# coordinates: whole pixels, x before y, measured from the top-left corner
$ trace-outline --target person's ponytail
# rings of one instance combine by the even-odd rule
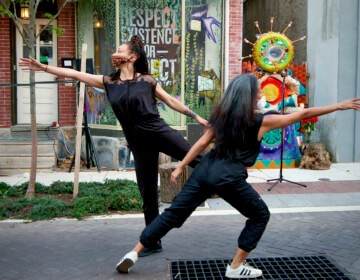
[[[135,71],[142,74],[149,74],[149,71],[148,62],[144,48],[144,44],[140,37],[137,35],[133,35],[128,43],[128,44],[130,48],[130,51],[136,54],[138,58],[134,63]]]
[[[144,49],[144,44],[140,37],[137,35],[133,35],[135,36],[132,36],[130,40],[130,44],[134,45],[138,45],[136,46],[140,49]]]

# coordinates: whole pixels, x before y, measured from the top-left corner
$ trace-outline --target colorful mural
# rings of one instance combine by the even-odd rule
[[[222,1],[215,0],[185,1],[185,7],[181,7],[182,0],[152,1],[128,1],[120,0],[121,11],[120,16],[120,42],[126,42],[133,35],[138,34],[145,42],[145,50],[148,56],[151,73],[168,93],[183,100],[193,110],[202,116],[208,118],[221,93],[221,64],[222,39],[221,32],[222,10]],[[160,103],[158,107],[160,114],[170,125],[181,125],[181,115]],[[181,58],[181,41],[182,29],[181,16],[184,10],[186,20],[185,29],[185,57]],[[185,92],[181,94],[181,79],[185,79]],[[182,59],[184,59],[185,71],[185,77],[181,76]],[[188,118],[186,123],[194,120]]]
[[[291,113],[300,110],[305,106],[306,96],[306,89],[297,78],[293,77],[293,72],[290,68],[296,69],[297,67],[302,68],[302,64],[298,65],[291,65],[288,70],[288,75],[283,78],[279,73],[272,74],[260,71],[255,67],[255,73],[259,80],[260,86],[264,94],[265,100],[261,109],[262,113],[282,113],[282,94],[284,94],[284,113]],[[270,131],[264,135],[259,155],[254,167],[259,169],[264,168],[277,168],[280,164],[280,155],[282,146],[281,129]],[[282,163],[284,168],[293,168],[298,166],[302,155],[300,151],[300,146],[302,142],[303,135],[300,131],[301,127],[301,123],[296,123],[285,128],[283,134],[284,138],[283,145],[283,159]],[[242,70],[245,72],[250,72],[246,67]]]
[[[115,14],[114,1],[106,2],[105,6],[98,4],[97,14],[103,19],[104,27],[101,31],[101,37],[112,45],[115,37],[119,36],[120,44],[126,42],[134,35],[139,35],[145,44],[145,49],[148,59],[151,73],[167,92],[182,101],[194,111],[205,118],[209,118],[214,106],[221,97],[222,87],[222,43],[223,0],[164,0],[160,1],[148,0],[119,0],[119,35],[115,31],[115,19],[111,13]],[[158,109],[161,116],[172,126],[180,126],[194,121],[190,118],[186,118],[185,123],[182,115],[176,112],[159,102]],[[95,112],[90,107],[91,115],[88,120],[101,124],[116,124],[116,119],[111,116],[111,112],[105,104],[105,111],[102,116],[94,117]],[[108,57],[108,53],[115,52],[116,46],[98,52],[102,60]],[[185,18],[185,23],[181,23],[183,14]],[[109,74],[109,70],[101,74]],[[109,14],[104,14],[105,9]]]
[[[120,43],[126,42],[134,35],[139,35],[145,44],[145,51],[147,55],[149,63],[150,71],[154,77],[168,93],[174,96],[180,96],[181,92],[180,87],[180,45],[181,23],[181,0],[153,1],[128,1],[120,0]],[[161,116],[171,125],[179,125],[181,116],[162,104],[159,104],[158,108]]]
[[[208,119],[214,107],[220,98],[222,90],[221,79],[222,67],[222,26],[223,12],[222,1],[210,0],[206,1],[186,1],[186,16],[187,22],[186,27],[185,50],[185,103],[194,111],[203,117]]]
[[[258,20],[254,22],[258,32],[257,36],[257,40],[253,43],[245,38],[244,41],[253,46],[251,54],[240,59],[253,58],[253,67],[250,65],[243,64],[243,72],[253,72],[257,77],[264,96],[264,103],[257,109],[265,114],[288,114],[304,109],[304,102],[298,103],[298,96],[304,95],[306,99],[306,91],[299,81],[293,77],[293,71],[289,68],[294,55],[294,51],[293,42],[306,39],[305,35],[298,40],[292,41],[284,34],[292,25],[292,21],[286,26],[282,32],[273,32],[274,17],[270,17],[270,31],[263,33],[259,25]],[[300,139],[301,135],[299,131],[300,127],[300,123],[286,127],[283,129],[272,130],[265,134],[262,141],[259,155],[254,167],[259,168],[274,168],[281,164],[285,167],[297,167],[301,158],[300,146],[302,142]]]
[[[107,100],[106,94],[104,90],[99,88],[94,87],[86,86],[85,90],[84,103],[84,112],[86,119],[84,119],[88,124],[107,125],[117,126],[117,120],[109,103]]]

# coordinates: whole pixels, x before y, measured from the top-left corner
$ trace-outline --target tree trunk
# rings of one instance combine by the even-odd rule
[[[35,86],[34,81],[35,83],[35,75],[34,71],[30,71],[30,84],[31,82],[30,91],[30,103],[31,125],[31,137],[32,141],[31,154],[32,154],[31,163],[30,175],[29,182],[26,194],[26,197],[31,198],[35,196],[36,173],[37,169],[37,136],[36,113],[36,105]]]
[[[31,198],[35,196],[36,173],[37,171],[37,132],[36,109],[35,81],[35,72],[30,70],[30,105],[31,127],[31,131],[32,145],[31,152],[32,156],[31,161],[31,165],[29,183],[25,197]],[[29,4],[29,12],[30,16],[29,25],[29,29],[27,30],[28,42],[26,46],[30,49],[29,55],[36,58],[35,49],[35,36],[34,32],[35,28],[36,13],[35,6],[35,1],[33,0]]]
[[[188,168],[186,167],[182,173],[178,178],[178,185],[174,185],[170,180],[171,176],[171,174],[177,166],[178,162],[169,162],[171,163],[167,163],[161,164],[159,167],[160,181],[160,200],[165,203],[171,203],[173,199],[180,191],[184,184],[188,178]]]

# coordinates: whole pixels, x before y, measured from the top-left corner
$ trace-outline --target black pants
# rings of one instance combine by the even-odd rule
[[[151,135],[140,141],[129,141],[129,145],[134,157],[134,161],[137,181],[143,201],[143,208],[146,225],[150,224],[159,214],[158,203],[158,161],[160,152],[164,153],[178,160],[182,160],[190,148],[190,145],[178,131],[174,130],[155,134],[152,137]],[[200,157],[199,157],[189,165],[193,167],[200,161]]]
[[[180,192],[174,199],[171,205],[149,225],[143,231],[140,237],[141,243],[146,247],[151,247],[171,229],[180,227],[196,208],[215,192],[235,208],[248,219],[238,238],[238,247],[248,252],[255,248],[263,233],[270,217],[269,211],[266,205],[257,192],[246,182],[247,172],[244,166],[240,163],[225,159],[216,159],[208,154],[202,160],[193,171],[189,179]]]

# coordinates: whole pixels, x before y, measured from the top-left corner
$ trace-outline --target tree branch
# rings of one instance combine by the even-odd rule
[[[19,33],[24,41],[25,42],[27,42],[27,37],[25,33],[21,19],[19,19],[17,15],[15,2],[7,0],[0,0],[0,5],[1,7],[7,15],[13,22]],[[12,11],[11,13],[10,6],[12,3],[14,10],[14,14]]]
[[[49,27],[54,20],[57,19],[57,18],[62,11],[70,0],[65,0],[62,4],[60,8],[59,7],[58,11],[53,17],[47,24],[45,24],[36,36],[37,38],[45,29],[46,31],[47,27]]]

